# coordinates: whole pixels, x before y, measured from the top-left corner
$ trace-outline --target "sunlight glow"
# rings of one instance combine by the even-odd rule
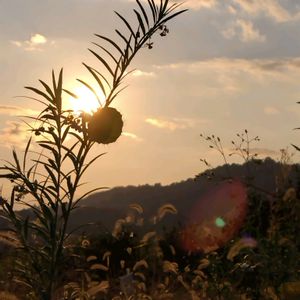
[[[81,87],[76,87],[73,92],[78,96],[78,99],[70,98],[71,109],[73,109],[75,113],[79,113],[83,111],[89,113],[95,112],[101,106],[94,94],[86,87],[84,86],[79,86]],[[102,105],[104,104],[105,98],[104,100],[104,96],[102,93],[98,93]]]

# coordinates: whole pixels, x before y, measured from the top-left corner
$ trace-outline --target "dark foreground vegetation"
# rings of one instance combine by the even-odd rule
[[[84,227],[80,234],[74,235],[66,246],[64,272],[60,277],[62,291],[58,291],[59,295],[57,299],[63,299],[63,293],[67,299],[299,299],[299,286],[300,242],[299,238],[300,222],[300,170],[298,165],[291,165],[269,159],[261,161],[251,161],[241,166],[233,165],[228,168],[224,166],[209,171],[215,174],[213,178],[207,179],[207,172],[196,179],[164,187],[160,185],[122,188],[96,194],[83,201],[82,205],[91,205],[98,199],[100,218],[92,225]],[[232,231],[227,230],[231,225],[225,215],[221,238],[216,230],[204,231],[210,226],[206,220],[200,219],[196,224],[199,228],[195,230],[196,234],[187,236],[188,222],[181,212],[187,215],[198,202],[223,182],[234,183],[226,176],[229,169],[234,178],[244,182],[247,190],[247,213],[241,224],[235,225]],[[16,281],[17,275],[14,270],[15,263],[20,259],[19,252],[15,250],[14,237],[8,233],[1,249],[1,283],[4,291],[13,293],[20,299],[30,299],[30,290]],[[120,195],[124,196],[119,219],[114,218],[113,224],[102,224],[101,209],[115,207],[120,199]],[[186,238],[195,240],[193,244],[186,245]],[[173,195],[174,201],[159,201],[163,198],[171,200]],[[82,223],[89,218],[88,212]],[[235,214],[235,218],[239,218],[239,214]],[[231,210],[230,206],[225,210]]]
[[[78,114],[64,107],[64,93],[77,97],[73,92],[64,88],[62,69],[58,75],[53,71],[50,84],[40,80],[41,88],[25,87],[35,95],[26,97],[42,106],[38,117],[27,116],[30,121],[34,120],[34,126],[27,122],[32,134],[23,152],[12,151],[12,161],[6,161],[0,168],[2,178],[6,178],[11,186],[10,196],[6,198],[0,197],[1,214],[0,299],[58,300],[63,299],[111,299],[115,300],[132,299],[208,299],[300,299],[299,256],[300,175],[298,165],[292,165],[287,151],[282,149],[280,162],[276,163],[269,159],[259,160],[251,150],[251,143],[259,141],[258,137],[251,139],[247,130],[237,135],[238,141],[232,141],[233,152],[228,156],[238,155],[246,162],[243,166],[229,165],[220,138],[213,136],[200,136],[213,148],[220,153],[226,165],[217,169],[212,168],[205,159],[201,159],[208,169],[191,180],[166,187],[160,185],[114,189],[104,194],[94,194],[99,188],[78,197],[77,192],[81,186],[83,176],[89,168],[103,153],[90,157],[91,149],[97,144],[114,143],[122,133],[123,127],[122,113],[110,106],[123,89],[122,83],[129,73],[128,68],[136,54],[143,49],[153,49],[153,36],[158,33],[163,38],[169,33],[167,23],[185,11],[170,0],[136,2],[134,26],[117,12],[125,30],[116,30],[118,43],[108,37],[97,34],[96,50],[89,50],[103,68],[98,70],[84,63],[85,67],[104,95],[105,102],[101,103],[100,98],[90,84],[80,79],[78,81],[93,92],[99,101],[99,109],[93,113],[82,112]],[[22,211],[17,210],[20,204],[27,209]],[[81,227],[88,221],[95,223]]]

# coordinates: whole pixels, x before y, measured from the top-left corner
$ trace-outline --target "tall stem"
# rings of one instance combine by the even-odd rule
[[[48,288],[47,292],[45,296],[45,300],[52,299],[53,294],[56,286],[57,276],[59,264],[59,258],[57,255],[58,251],[59,229],[58,231],[59,223],[58,225],[59,210],[61,201],[60,196],[61,198],[61,186],[60,188],[61,180],[61,176],[62,142],[63,144],[62,137],[62,126],[61,119],[62,115],[61,102],[61,94],[56,96],[56,101],[57,105],[56,106],[57,110],[56,121],[57,134],[58,138],[56,142],[56,145],[58,153],[58,158],[56,159],[57,169],[57,176],[56,195],[56,199],[54,199],[55,205],[55,209],[54,213],[55,215],[53,227],[54,227],[54,231],[52,236],[50,236],[51,240],[51,252],[50,271],[50,275]]]

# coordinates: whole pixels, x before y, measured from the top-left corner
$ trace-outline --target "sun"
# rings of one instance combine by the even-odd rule
[[[71,98],[69,99],[71,108],[75,113],[85,112],[87,113],[91,113],[96,112],[99,107],[104,104],[105,99],[103,94],[102,93],[98,93],[101,102],[99,104],[99,102],[95,95],[88,88],[84,86],[79,86],[81,87],[75,87],[73,91],[72,92],[79,98]]]

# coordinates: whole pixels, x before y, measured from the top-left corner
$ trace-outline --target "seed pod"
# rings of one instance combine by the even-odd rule
[[[114,108],[108,107],[104,107],[98,109],[91,117],[88,124],[88,134],[90,139],[98,143],[105,144],[113,143],[118,139],[122,132],[123,124],[122,115]]]

